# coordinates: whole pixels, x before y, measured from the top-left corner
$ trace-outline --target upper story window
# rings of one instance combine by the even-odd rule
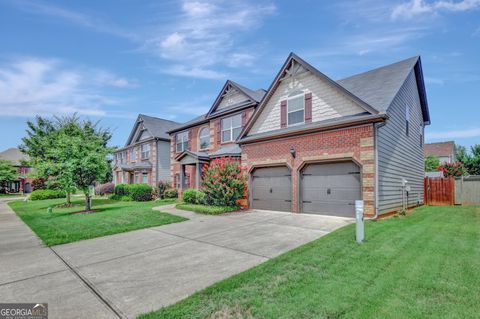
[[[410,113],[410,109],[408,105],[406,105],[405,109],[406,109],[405,113],[406,129],[406,134],[408,137],[409,133],[409,129]]]
[[[242,128],[242,114],[238,114],[231,117],[225,118],[221,120],[221,138],[222,142],[227,142],[236,140],[241,132]]]
[[[206,149],[209,147],[210,143],[210,131],[208,127],[205,127],[200,130],[199,139],[199,143],[200,149]]]
[[[287,100],[287,124],[288,126],[297,124],[304,123],[305,119],[305,98],[303,92],[296,92],[291,95]]]
[[[148,143],[146,144],[142,144],[141,147],[141,159],[146,159],[150,157],[150,144]]]
[[[189,136],[188,135],[188,131],[186,131],[184,132],[178,133],[176,136],[176,151],[178,152],[182,152],[188,149],[188,140]]]
[[[136,155],[137,149],[136,147],[132,149],[131,150],[131,154],[130,158],[132,162],[136,161],[136,157],[137,157]]]
[[[122,153],[118,153],[119,158],[119,162],[122,164],[126,163],[127,159],[127,153],[124,151],[120,152]]]

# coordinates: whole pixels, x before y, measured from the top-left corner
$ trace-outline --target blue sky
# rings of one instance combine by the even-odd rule
[[[375,0],[341,1],[275,1],[261,0],[239,1],[226,0],[142,1],[46,1],[0,0],[0,125],[1,129],[0,150],[18,145],[25,131],[25,121],[38,114],[46,116],[76,113],[97,120],[114,131],[113,145],[124,145],[138,112],[182,122],[207,111],[226,80],[231,79],[253,89],[268,87],[291,50],[334,79],[338,79],[416,55],[421,55],[432,121],[427,130],[427,141],[453,140],[467,146],[480,142],[480,0],[449,1],[445,0],[424,1],[420,0],[379,1]]]

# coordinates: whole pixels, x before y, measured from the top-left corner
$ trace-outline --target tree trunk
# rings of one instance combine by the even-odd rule
[[[87,212],[91,211],[92,207],[92,198],[89,194],[87,195],[86,193],[85,198],[85,211]]]
[[[66,192],[66,205],[71,206],[71,194],[70,192]]]

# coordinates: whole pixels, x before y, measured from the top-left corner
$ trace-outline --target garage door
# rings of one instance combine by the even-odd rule
[[[258,168],[253,171],[252,176],[252,207],[255,209],[276,210],[283,211],[291,211],[291,175],[290,170],[286,167],[271,167],[267,168]]]
[[[361,191],[360,169],[354,162],[341,162],[339,163],[311,164],[305,167],[301,174],[301,196],[303,213],[319,214],[349,217],[355,217],[355,210],[354,201],[362,198]]]

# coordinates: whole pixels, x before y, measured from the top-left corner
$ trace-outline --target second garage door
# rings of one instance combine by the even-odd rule
[[[292,194],[291,187],[291,171],[286,167],[282,166],[280,167],[268,167],[255,169],[252,174],[252,208],[259,209],[285,211],[291,211],[291,198]]]
[[[341,162],[339,163],[309,164],[301,171],[301,191],[302,213],[321,214],[348,217],[355,217],[355,208],[354,204],[355,200],[362,199],[361,194],[361,190],[360,169],[354,162]]]

